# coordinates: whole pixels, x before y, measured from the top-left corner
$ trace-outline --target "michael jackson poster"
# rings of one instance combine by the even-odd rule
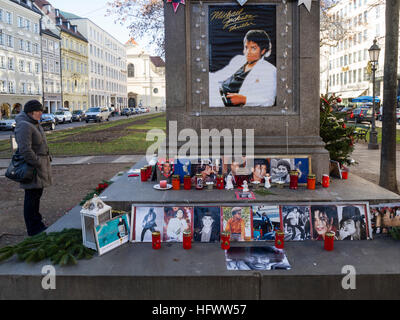
[[[250,5],[243,7],[235,5],[220,5],[216,6],[210,5],[209,10],[209,56],[210,70],[209,79],[210,107],[270,107],[276,104],[277,83],[276,52],[276,7],[272,5]]]

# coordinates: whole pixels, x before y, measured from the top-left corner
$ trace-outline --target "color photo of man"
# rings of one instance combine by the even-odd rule
[[[251,241],[251,226],[250,207],[226,207],[222,208],[223,212],[223,220],[222,231],[229,232],[231,233],[231,242],[246,241]]]

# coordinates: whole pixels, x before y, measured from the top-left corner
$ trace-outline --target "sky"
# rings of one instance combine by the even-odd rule
[[[105,17],[108,7],[107,2],[111,2],[113,0],[48,0],[54,7],[64,11],[72,13],[82,17],[88,18],[119,41],[124,44],[130,39],[129,30],[125,26],[121,26],[119,23],[115,24],[114,22],[115,18],[112,16]]]

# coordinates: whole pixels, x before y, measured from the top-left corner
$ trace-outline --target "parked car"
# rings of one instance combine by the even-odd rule
[[[72,123],[72,115],[70,111],[58,111],[54,113],[54,115],[58,120],[59,123],[65,123],[67,122]]]
[[[52,114],[42,114],[41,121],[40,119],[40,124],[44,129],[45,130],[55,130],[56,124],[56,119],[54,115]]]
[[[400,108],[396,108],[396,120],[399,125],[400,123]]]
[[[124,108],[121,112],[121,116],[125,116],[130,117],[128,116],[132,115],[132,112],[130,108]]]
[[[354,119],[355,123],[368,122],[372,123],[373,121],[373,112],[372,108],[356,108],[353,112],[354,118],[353,116],[353,121]]]
[[[75,121],[81,122],[81,121],[85,120],[85,111],[81,110],[74,110],[72,113],[72,120]]]
[[[144,107],[140,107],[142,108],[139,108],[141,113],[147,113],[147,109]]]
[[[110,107],[109,110],[111,116],[114,117],[116,115],[116,111],[114,107]]]
[[[132,116],[133,115],[134,115],[138,113],[136,109],[137,108],[130,108]]]
[[[136,114],[140,114],[141,113],[141,109],[138,107],[135,108]]]
[[[110,112],[108,108],[106,107],[93,107],[87,110],[85,119],[86,123],[90,122],[88,121],[101,122],[106,120],[109,121],[110,116]]]
[[[15,116],[17,115],[11,115],[11,116],[0,119],[0,130],[10,130],[14,131],[16,125]]]

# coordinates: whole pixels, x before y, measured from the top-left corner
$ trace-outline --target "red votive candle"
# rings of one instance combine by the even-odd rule
[[[221,249],[224,250],[229,250],[230,246],[230,233],[228,232],[222,232],[221,235]]]
[[[343,180],[347,180],[348,178],[348,171],[347,170],[343,170],[342,173],[342,178]]]
[[[173,190],[180,190],[180,176],[175,176],[175,174],[172,178],[172,184]]]
[[[151,177],[152,171],[152,166],[149,165],[144,168],[146,168],[147,178],[148,179],[152,178]]]
[[[290,174],[290,189],[295,190],[299,189],[298,188],[298,172],[296,171],[291,171]]]
[[[192,247],[192,235],[191,231],[185,231],[183,234],[183,248],[186,250],[190,250]]]
[[[192,186],[192,181],[191,176],[185,176],[184,179],[184,189],[187,190],[191,190]]]
[[[324,247],[326,251],[333,251],[334,247],[334,243],[335,233],[331,232],[327,232],[325,235],[325,238]]]
[[[141,175],[141,180],[142,182],[146,182],[148,179],[147,173],[147,169],[146,168],[142,168],[140,171]]]
[[[283,231],[277,231],[275,235],[275,247],[278,249],[284,249],[284,235],[285,235]]]
[[[316,188],[316,175],[312,174],[310,174],[307,179],[307,189],[311,190],[315,190]]]
[[[325,188],[329,188],[330,183],[330,179],[329,175],[323,175],[322,180],[322,186]]]
[[[153,232],[152,235],[152,247],[154,250],[158,250],[161,249],[161,239],[160,232]]]
[[[166,180],[162,180],[161,182],[160,180],[160,188],[166,189],[167,187],[167,181]]]
[[[217,178],[216,187],[216,189],[221,190],[223,190],[225,186],[224,185],[224,177],[221,175],[220,174]]]

